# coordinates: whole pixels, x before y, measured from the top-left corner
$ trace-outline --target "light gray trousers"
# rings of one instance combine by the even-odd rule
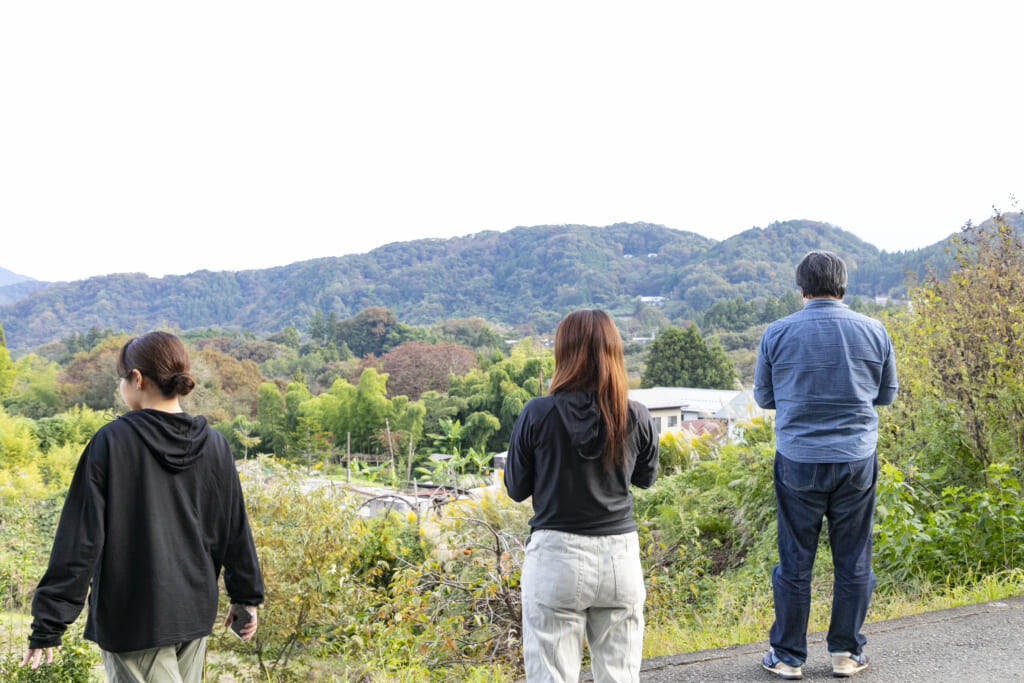
[[[199,639],[174,645],[129,652],[116,653],[100,650],[109,683],[200,683],[203,679],[206,645],[206,637]]]
[[[644,622],[643,605],[646,596],[640,559],[638,537],[636,532],[610,536],[587,536],[549,530],[533,531],[526,549],[522,578],[524,656],[528,683],[575,683],[579,680],[585,635],[590,652],[594,683],[639,682]]]

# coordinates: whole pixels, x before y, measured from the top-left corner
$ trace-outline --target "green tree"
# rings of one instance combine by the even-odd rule
[[[369,307],[353,317],[337,322],[336,344],[340,348],[344,343],[357,358],[371,354],[377,356],[406,341],[413,339],[416,335],[409,326],[399,322],[393,311],[382,307]]]
[[[497,352],[481,369],[474,369],[461,377],[452,377],[449,390],[449,397],[462,402],[456,417],[464,424],[468,424],[471,414],[484,411],[499,419],[500,428],[490,436],[487,442],[487,449],[491,451],[502,451],[507,444],[516,419],[527,401],[542,394],[541,377],[550,379],[553,368],[553,359],[549,351],[534,345],[531,340],[525,339],[512,349],[508,358]]]
[[[285,404],[285,429],[290,432],[296,429],[300,415],[300,406],[306,401],[310,399],[312,395],[303,380],[299,379],[291,382],[286,386],[284,398]]]
[[[642,376],[641,387],[669,386],[720,389],[730,389],[734,387],[736,377],[732,363],[716,339],[707,344],[694,324],[682,329],[671,327],[662,330],[650,345],[646,368]]]
[[[488,440],[501,429],[501,423],[499,419],[487,412],[475,412],[468,417],[462,432],[463,441],[472,449],[479,451],[487,451]]]
[[[258,423],[257,434],[261,441],[262,450],[281,456],[285,455],[286,443],[285,406],[284,400],[277,387],[274,383],[265,382],[259,385],[257,401],[257,415]]]
[[[739,332],[756,323],[759,312],[757,306],[752,302],[748,303],[741,298],[721,300],[712,305],[703,315],[703,326],[707,329],[718,329]],[[770,305],[766,301],[766,308]]]
[[[29,464],[40,448],[33,427],[33,421],[19,416],[9,416],[0,407],[0,469]]]
[[[235,438],[242,449],[243,460],[247,460],[250,449],[254,449],[259,445],[261,441],[260,437],[256,435],[257,424],[250,421],[243,416],[238,415],[232,424],[231,435]]]
[[[803,305],[801,297],[797,294],[796,290],[788,290],[781,298],[777,299],[773,296],[768,296],[764,304],[760,318],[760,323],[770,323],[796,312],[802,309]]]
[[[386,383],[388,375],[384,373],[379,373],[373,368],[367,368],[360,376],[351,415],[351,429],[354,441],[367,451],[376,450],[374,437],[385,428],[385,420],[389,415],[389,402],[386,396]]]
[[[490,327],[482,318],[463,318],[447,319],[433,326],[435,335],[441,340],[467,346],[476,349],[501,349],[504,345],[502,337]]]
[[[60,369],[56,363],[35,354],[28,354],[18,359],[15,365],[16,376],[8,398],[2,399],[2,404],[9,412],[19,413],[34,420],[54,415],[61,408],[61,397],[58,390],[57,380]]]
[[[8,397],[14,385],[16,374],[16,370],[7,348],[2,326],[0,324],[0,400]]]
[[[440,433],[440,421],[446,418],[451,419],[467,408],[467,400],[457,397],[442,395],[435,391],[429,391],[422,394],[417,403],[424,409],[423,428],[424,433]]]
[[[317,309],[310,321],[308,329],[308,334],[314,344],[321,345],[327,341],[327,328],[325,319],[322,311]]]
[[[340,448],[344,448],[351,430],[352,412],[355,402],[357,388],[345,380],[338,378],[332,385],[328,391],[312,398],[303,403],[300,407],[300,413],[304,416],[316,417],[319,423],[334,435],[333,441]]]
[[[33,424],[33,431],[38,442],[40,450],[45,453],[52,449],[67,445],[71,445],[77,448],[84,446],[91,438],[109,419],[102,414],[81,405],[77,405],[62,413],[56,415],[35,420]]]
[[[282,345],[292,349],[298,349],[300,345],[300,337],[297,329],[293,326],[289,326],[267,337],[267,341]]]

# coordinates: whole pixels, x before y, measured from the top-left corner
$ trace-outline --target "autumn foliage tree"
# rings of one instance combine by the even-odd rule
[[[462,376],[476,365],[475,353],[469,347],[449,343],[427,344],[420,341],[410,341],[402,344],[390,350],[381,357],[382,368],[390,377],[388,393],[393,396],[404,395],[415,401],[426,391],[448,392],[451,375]]]
[[[204,415],[213,422],[231,420],[238,414],[248,418],[256,417],[259,387],[263,380],[259,367],[253,360],[241,360],[208,347],[191,353],[192,373],[197,382],[196,389],[186,398],[187,410]]]
[[[120,401],[117,392],[118,379],[116,371],[117,357],[121,347],[130,338],[126,336],[115,336],[103,339],[91,351],[77,353],[59,377],[60,387],[66,405],[70,406],[83,404],[95,410],[110,410],[120,407]]]

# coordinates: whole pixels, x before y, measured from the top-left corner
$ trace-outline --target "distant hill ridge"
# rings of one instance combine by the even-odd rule
[[[42,282],[0,267],[0,305],[13,303],[25,297],[32,291],[45,287],[48,283]]]
[[[920,271],[926,259],[947,258],[941,245],[891,255],[828,223],[797,219],[752,229],[721,241],[649,223],[617,224],[605,227],[574,225],[522,227],[503,232],[490,231],[449,239],[424,239],[389,244],[363,254],[321,258],[263,270],[200,272],[156,279],[140,274],[116,274],[45,286],[0,307],[0,319],[11,348],[25,349],[98,326],[137,332],[163,326],[185,330],[212,327],[265,334],[292,325],[303,331],[317,309],[346,318],[371,305],[392,308],[403,322],[420,325],[452,317],[478,316],[492,322],[528,330],[550,331],[565,312],[583,306],[600,306],[629,316],[639,296],[664,296],[664,313],[673,321],[695,315],[722,298],[780,296],[793,287],[793,265],[810,249],[831,249],[844,256],[851,268],[850,295],[870,296],[899,292],[906,269]]]
[[[0,267],[0,287],[28,281],[32,281],[32,278],[18,274],[4,268]]]

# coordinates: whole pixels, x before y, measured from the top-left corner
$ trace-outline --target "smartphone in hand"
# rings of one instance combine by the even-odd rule
[[[251,622],[254,616],[248,607],[236,604],[231,604],[231,615],[230,628],[238,638],[242,638],[241,632],[244,627]]]

